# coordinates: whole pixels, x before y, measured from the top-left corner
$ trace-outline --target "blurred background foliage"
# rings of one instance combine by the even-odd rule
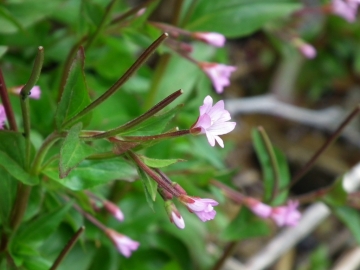
[[[186,223],[185,230],[179,230],[169,222],[160,197],[154,203],[155,214],[147,205],[142,185],[137,179],[136,170],[124,161],[102,161],[80,164],[86,169],[64,180],[50,181],[57,178],[57,168],[46,170],[42,184],[33,188],[24,222],[10,245],[11,257],[21,269],[48,269],[68,240],[82,224],[86,224],[86,232],[58,269],[160,269],[167,270],[190,269],[210,269],[222,253],[225,244],[231,241],[270,235],[276,230],[267,223],[257,218],[244,208],[238,216],[238,207],[228,203],[219,191],[208,185],[212,178],[233,185],[232,181],[249,162],[243,161],[251,155],[244,154],[250,148],[253,155],[258,154],[260,162],[264,151],[258,143],[253,151],[248,130],[257,125],[272,126],[276,120],[264,117],[253,119],[239,119],[236,135],[230,135],[224,149],[209,147],[205,137],[185,137],[163,142],[142,151],[146,156],[154,158],[177,158],[187,160],[167,167],[164,171],[191,195],[216,198],[220,202],[215,220],[203,223],[183,208],[180,209]],[[127,70],[145,48],[161,34],[148,21],[175,23],[186,30],[219,32],[228,38],[227,47],[215,48],[203,43],[192,41],[193,57],[202,61],[228,63],[239,67],[233,77],[233,83],[219,98],[233,99],[271,93],[282,100],[311,108],[321,108],[335,104],[349,107],[359,96],[360,50],[360,21],[350,24],[341,18],[319,12],[292,13],[304,7],[318,6],[329,2],[290,0],[217,0],[151,1],[143,16],[131,16],[119,23],[115,19],[143,1],[115,1],[98,36],[85,50],[85,71],[88,88],[93,99],[101,95]],[[45,51],[44,66],[38,83],[43,91],[41,99],[31,101],[32,142],[37,149],[45,137],[52,132],[61,78],[66,59],[74,46],[97,31],[111,0],[7,0],[0,3],[0,62],[8,88],[21,85],[27,82],[38,46],[43,46]],[[198,67],[163,46],[115,95],[94,111],[88,129],[106,130],[124,123],[145,112],[147,108],[180,88],[185,92],[175,103],[186,103],[168,127],[188,128],[196,121],[199,107],[206,95],[216,96],[210,81]],[[88,189],[117,203],[124,212],[125,220],[120,224],[104,212],[94,213],[105,224],[141,243],[140,248],[128,259],[121,256],[109,240],[80,214],[59,199],[59,192],[69,193],[84,207],[90,207],[83,189]],[[291,42],[293,36],[299,36],[315,46],[318,52],[316,59],[308,60],[301,56]],[[278,154],[285,177],[289,182],[288,164],[280,150],[292,143],[281,143],[282,137],[272,136],[279,147]],[[311,256],[311,266],[324,265],[327,260],[325,248],[320,246]],[[262,176],[257,163],[257,182],[249,189],[251,195],[259,195],[258,184]],[[157,70],[159,58],[169,53],[166,69],[162,72]],[[15,109],[17,120],[21,121],[20,105],[15,95],[10,99]],[[6,190],[10,190],[8,204],[13,201],[16,187],[10,183]],[[354,154],[344,168],[349,168],[358,156]],[[108,177],[96,174],[97,169],[107,171]],[[181,10],[176,10],[178,2],[183,2]],[[60,145],[56,145],[52,153],[58,152]],[[9,209],[5,210],[3,217],[9,216]],[[287,127],[286,132],[298,131]],[[248,254],[239,252],[244,259]]]

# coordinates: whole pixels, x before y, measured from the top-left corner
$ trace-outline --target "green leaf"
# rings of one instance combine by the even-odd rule
[[[38,177],[30,175],[24,168],[25,160],[24,161],[25,153],[25,142],[24,138],[21,133],[8,131],[0,131],[0,166],[8,172],[11,176],[25,184],[30,185],[34,185],[40,182],[39,181]]]
[[[30,243],[41,243],[51,235],[51,233],[55,231],[72,205],[73,204],[69,203],[64,206],[62,206],[48,213],[44,214],[36,219],[28,223],[23,224],[19,230],[15,237],[14,242],[15,243],[19,241],[19,243],[23,242]]]
[[[58,166],[55,165],[47,167],[43,172],[47,176],[64,186],[72,190],[82,190],[91,188],[98,185],[105,184],[113,180],[122,180],[133,181],[137,175],[135,168],[133,167],[127,162],[120,158],[113,158],[115,159],[99,160],[85,160],[79,164],[76,168],[72,170],[66,178],[62,179],[59,178],[58,170]]]
[[[1,177],[0,184],[0,224],[5,225],[8,220],[11,209],[13,205],[14,200],[16,193],[17,183],[12,177],[9,173],[0,167],[0,173]]]
[[[360,213],[355,209],[349,207],[343,206],[339,207],[335,207],[334,209],[334,213],[349,229],[352,233],[357,243],[360,244]]]
[[[95,150],[84,142],[80,140],[79,135],[82,129],[82,124],[78,123],[71,128],[68,133],[63,142],[62,146],[60,150],[60,155],[59,168],[60,178],[65,178],[70,172],[74,168],[82,161],[87,157],[95,152]]]
[[[170,165],[185,160],[177,159],[155,159],[144,156],[140,155],[142,156],[139,156],[142,160],[147,166],[155,168],[159,168],[166,167]]]
[[[60,0],[55,0],[51,1],[45,0],[28,0],[26,1],[10,1],[5,5],[6,9],[2,5],[0,13],[0,23],[1,27],[0,29],[0,33],[8,34],[12,34],[24,29],[25,29],[39,21],[43,19],[47,16],[55,11],[61,2]]]
[[[331,188],[324,197],[323,200],[328,204],[332,206],[342,206],[346,204],[347,198],[347,193],[344,189],[343,184],[343,177],[337,179]]]
[[[238,214],[235,218],[223,232],[221,235],[221,238],[226,241],[230,241],[239,240],[268,235],[270,231],[267,224],[262,220],[261,220],[251,212],[251,211],[244,207],[242,207]]]
[[[252,132],[252,137],[255,150],[256,153],[261,165],[263,175],[264,191],[264,200],[268,202],[271,198],[274,187],[274,174],[271,161],[266,147],[261,135],[259,131],[254,128]],[[273,147],[279,171],[279,177],[278,190],[282,189],[287,186],[290,181],[290,174],[288,165],[284,154],[279,150],[277,148]],[[288,195],[288,191],[284,191],[275,198],[272,204],[279,204],[283,203],[286,199]]]
[[[122,135],[131,136],[131,135],[136,136],[141,135],[145,136],[146,135],[153,135],[158,134],[164,131],[166,127],[171,120],[179,111],[183,106],[183,104],[180,104],[166,112],[159,114],[155,115],[136,126],[124,132],[119,133]]]
[[[91,103],[87,87],[84,70],[84,64],[85,58],[84,51],[82,47],[80,47],[75,58],[74,59],[69,71],[64,89],[63,90],[60,102],[59,102],[55,116],[55,120],[57,128],[61,130],[63,123],[73,117],[77,114],[88,105]],[[90,120],[90,115],[80,118],[85,126]]]
[[[292,12],[300,8],[301,6],[298,2],[290,0],[230,0],[226,1],[220,0],[214,0],[210,1],[206,0],[200,0],[193,13],[189,23],[187,24],[186,28],[192,31],[217,32],[221,33],[229,37],[239,37],[251,34],[259,29],[272,20],[287,16]]]
[[[0,46],[0,60],[4,54],[5,54],[8,49],[8,47],[6,46]]]
[[[153,202],[154,200],[155,202],[157,191],[157,183],[148,176],[144,171],[139,168],[138,169],[138,173],[143,184],[144,189],[147,202],[150,208],[154,211]]]

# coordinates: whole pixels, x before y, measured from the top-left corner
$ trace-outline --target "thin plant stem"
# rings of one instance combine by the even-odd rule
[[[9,123],[10,129],[14,131],[17,131],[17,125],[16,123],[14,114],[10,101],[6,85],[1,68],[0,71],[0,95],[5,111],[6,116]]]
[[[107,229],[107,227],[94,217],[90,214],[84,211],[81,207],[74,203],[73,205],[74,209],[80,213],[87,219],[96,226],[100,229],[104,231],[108,230]],[[70,199],[66,198],[67,201]]]
[[[231,241],[233,242],[229,242],[224,251],[222,255],[218,260],[212,269],[213,270],[219,270],[223,269],[223,266],[227,259],[229,257],[232,255],[238,243],[237,241]]]
[[[242,194],[236,191],[224,184],[216,180],[210,180],[211,184],[219,188],[223,191],[226,196],[232,200],[237,203],[242,204],[244,200],[246,197]]]
[[[129,17],[136,14],[139,11],[143,8],[147,7],[148,6],[153,2],[156,0],[148,0],[139,5],[134,8],[131,9],[117,17],[112,20],[110,24],[112,25],[115,24],[119,23],[123,21]]]
[[[145,110],[149,109],[154,103],[158,89],[168,65],[169,62],[171,58],[171,54],[166,53],[162,55],[161,56],[155,70],[153,78],[151,84],[144,106]]]
[[[126,141],[138,141],[142,142],[147,141],[155,141],[163,139],[172,138],[186,135],[191,134],[190,130],[178,130],[180,131],[169,132],[161,134],[156,135],[140,136],[123,136],[122,138]],[[200,130],[202,129],[200,128],[199,128]]]
[[[99,35],[105,26],[109,16],[115,4],[116,0],[112,0],[108,5],[102,18],[101,21],[93,35],[91,35],[89,39],[87,41],[84,47],[85,47],[85,50],[88,50],[91,45],[92,45],[94,41]]]
[[[174,9],[172,19],[172,24],[175,25],[179,25],[180,23],[180,17],[183,4],[184,1],[182,0],[175,0]]]
[[[72,237],[63,249],[55,261],[50,269],[50,270],[54,270],[57,269],[57,268],[66,256],[73,247],[85,229],[85,226],[81,226],[78,230]]]
[[[16,198],[11,214],[10,225],[12,229],[12,233],[17,230],[22,220],[24,214],[27,207],[28,201],[31,191],[31,186],[23,184],[24,183],[19,183],[17,189],[17,193]]]
[[[139,124],[148,119],[161,110],[171,103],[176,99],[184,92],[180,89],[167,97],[154,106],[149,110],[143,114],[136,118],[121,126],[116,128],[99,134],[83,137],[81,138],[98,139],[105,138],[109,137],[114,136],[135,126]]]
[[[32,72],[28,81],[25,85],[20,92],[20,101],[21,105],[23,122],[24,130],[24,135],[26,144],[25,157],[25,165],[27,170],[29,170],[30,164],[30,153],[31,149],[30,136],[30,114],[29,99],[28,99],[31,90],[34,86],[38,79],[40,75],[43,63],[44,57],[44,51],[42,46],[38,47],[38,52],[34,64]]]
[[[76,115],[72,118],[63,124],[63,126],[70,126],[74,123],[79,119],[94,109],[106,100],[111,96],[131,77],[141,66],[150,56],[163,41],[168,37],[168,33],[164,33],[145,50],[136,61],[125,73],[121,78],[102,95],[86,107]]]
[[[161,177],[155,172],[146,165],[134,152],[130,151],[127,151],[128,155],[138,166],[141,170],[142,170],[154,180],[158,183],[159,186],[169,192],[173,195],[177,197],[181,195],[176,189],[165,180]]]
[[[61,138],[61,135],[55,132],[51,134],[45,139],[45,140],[38,151],[33,161],[31,170],[31,174],[34,175],[38,175],[40,172],[41,166],[44,159],[48,151],[53,144],[60,138]]]
[[[268,136],[263,127],[262,128],[261,126],[256,129],[258,130],[265,145],[265,147],[268,153],[272,167],[273,174],[274,180],[274,184],[270,200],[271,202],[276,197],[279,187],[280,176],[279,167],[275,154],[275,153],[270,140]]]
[[[295,185],[312,167],[315,163],[321,154],[323,154],[328,147],[336,140],[344,129],[350,122],[353,118],[359,114],[360,110],[360,104],[358,104],[355,108],[346,118],[339,126],[323,145],[316,151],[312,157],[303,167],[303,168],[298,171],[292,179],[291,183],[284,189],[288,189]]]

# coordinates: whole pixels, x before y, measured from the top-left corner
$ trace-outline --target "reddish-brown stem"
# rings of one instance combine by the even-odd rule
[[[17,127],[14,114],[10,101],[7,89],[3,75],[1,68],[0,71],[0,95],[5,111],[8,122],[11,130],[16,131],[18,130]]]
[[[158,183],[159,186],[172,194],[177,197],[181,195],[174,187],[161,177],[155,172],[146,165],[136,154],[131,151],[128,151],[128,154],[131,159],[138,165],[141,170],[142,170],[154,180]]]
[[[226,185],[216,180],[210,180],[211,184],[219,188],[223,191],[226,196],[235,202],[240,204],[243,203],[245,196],[238,192],[232,189]]]

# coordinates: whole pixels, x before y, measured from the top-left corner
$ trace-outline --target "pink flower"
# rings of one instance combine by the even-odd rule
[[[200,62],[199,64],[200,68],[204,71],[211,80],[214,87],[217,93],[222,93],[225,86],[229,86],[230,84],[230,80],[229,78],[232,72],[236,71],[236,67],[232,66],[228,66],[223,64],[213,63],[204,62]]]
[[[271,215],[272,211],[272,210],[271,206],[265,204],[255,199],[248,197],[244,200],[244,201],[248,207],[253,213],[262,218],[267,218]]]
[[[201,128],[201,133],[206,134],[208,141],[211,146],[215,146],[215,140],[223,149],[224,145],[223,140],[217,135],[222,135],[231,132],[235,128],[236,124],[235,122],[226,122],[231,119],[230,113],[224,109],[224,101],[222,100],[218,101],[213,107],[213,100],[209,95],[204,100],[204,104],[200,108],[200,115],[197,121],[192,128]]]
[[[106,210],[118,220],[121,221],[125,220],[124,219],[124,215],[123,213],[118,206],[113,203],[109,201],[104,201],[104,203],[103,205]]]
[[[309,59],[312,59],[317,56],[316,55],[317,53],[315,48],[311,45],[299,38],[296,38],[292,39],[292,44],[300,51],[303,56]]]
[[[0,105],[0,129],[3,129],[4,127],[5,122],[7,118],[6,119],[6,115],[4,107],[1,103]]]
[[[332,0],[331,6],[332,10],[333,13],[343,18],[349,22],[353,22],[356,20],[357,6],[359,3],[360,5],[359,1],[351,0],[346,1],[340,0]]]
[[[297,210],[298,205],[298,201],[289,201],[287,205],[285,206],[274,207],[272,210],[270,217],[275,221],[278,226],[296,226],[298,223],[301,217],[301,213]]]
[[[179,229],[183,229],[185,228],[185,224],[184,220],[180,214],[178,210],[174,204],[171,200],[167,200],[169,201],[165,201],[165,208],[167,212],[171,222],[175,224]]]
[[[219,33],[211,32],[196,32],[192,34],[193,38],[197,39],[201,41],[217,47],[223,47],[226,41],[226,40],[225,36]]]
[[[217,204],[219,203],[214,200],[210,199],[203,199],[195,197],[193,197],[185,195],[181,195],[177,198],[179,199],[181,203],[185,204],[190,212],[195,213],[201,221],[206,222],[206,221],[214,219],[216,212],[213,207],[214,206],[219,205]]]
[[[108,228],[105,232],[110,239],[115,245],[119,252],[125,256],[126,257],[130,257],[132,252],[138,249],[138,248],[140,244],[139,242],[134,241],[128,237]]]
[[[41,94],[41,90],[40,87],[35,85],[30,91],[30,93],[29,97],[35,99],[40,99]],[[12,92],[18,95],[20,94],[21,90],[23,87],[24,86],[20,86],[13,88]]]

